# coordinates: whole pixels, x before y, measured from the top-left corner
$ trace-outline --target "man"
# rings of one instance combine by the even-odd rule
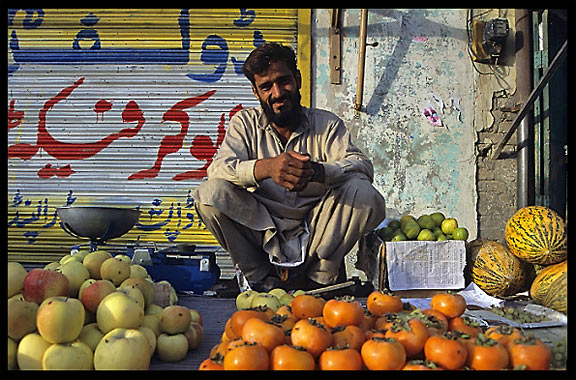
[[[251,52],[243,66],[243,72],[252,84],[252,89],[261,106],[242,110],[232,117],[224,140],[208,171],[208,179],[199,185],[194,194],[196,210],[204,223],[242,271],[254,290],[267,291],[276,287],[310,289],[345,281],[344,257],[359,239],[372,230],[385,218],[385,203],[383,197],[371,184],[373,177],[373,167],[369,159],[351,143],[350,135],[342,120],[330,112],[301,106],[300,99],[301,75],[296,66],[296,58],[292,48],[274,43],[266,43]]]

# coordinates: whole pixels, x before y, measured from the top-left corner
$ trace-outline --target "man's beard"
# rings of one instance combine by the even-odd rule
[[[287,93],[281,98],[272,100],[271,96],[265,101],[259,97],[259,101],[269,121],[281,127],[295,127],[299,124],[302,110],[301,102],[301,96],[299,90],[294,93]],[[276,113],[274,111],[272,105],[276,102],[281,102],[288,97],[290,106],[283,109]]]

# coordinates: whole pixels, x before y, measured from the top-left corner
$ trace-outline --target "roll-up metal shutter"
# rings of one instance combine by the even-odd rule
[[[252,49],[265,41],[281,42],[297,49],[304,79],[309,78],[309,10],[285,9],[8,9],[8,251],[10,260],[46,262],[58,259],[76,245],[86,242],[66,234],[60,226],[55,208],[68,205],[128,205],[141,207],[142,215],[133,230],[112,242],[121,245],[136,241],[170,245],[185,243],[216,245],[216,241],[198,220],[190,193],[206,175],[206,171],[224,136],[230,117],[240,109],[257,105],[248,81],[240,71],[242,63]],[[310,99],[307,86],[302,99]]]

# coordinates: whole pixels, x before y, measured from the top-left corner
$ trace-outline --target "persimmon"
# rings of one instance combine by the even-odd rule
[[[244,310],[239,310],[235,311],[229,319],[230,321],[229,329],[226,333],[232,339],[236,339],[241,337],[242,332],[242,328],[245,322],[249,319],[255,317],[263,320],[267,320],[269,319],[268,315],[264,312],[260,310],[252,309],[248,309]],[[233,335],[232,337],[229,333],[229,331]]]
[[[496,340],[501,344],[508,348],[509,344],[513,342],[517,339],[524,337],[523,333],[518,328],[507,325],[501,325],[499,326],[493,326],[488,328],[485,333],[486,336]]]
[[[366,309],[365,308],[363,319],[359,326],[363,331],[367,331],[373,328],[375,323],[376,317]]]
[[[407,361],[402,370],[444,370],[440,367],[435,363],[427,360],[426,360],[417,359],[413,360]]]
[[[463,296],[459,294],[455,293],[450,293],[441,293],[434,295],[431,299],[430,308],[438,311],[445,315],[447,319],[451,319],[459,316],[463,314],[466,309],[466,302]]]
[[[228,350],[223,360],[223,366],[224,370],[269,370],[269,354],[263,346],[257,343],[242,342],[243,343]]]
[[[273,348],[285,342],[284,330],[279,326],[273,323],[259,319],[259,318],[254,317],[249,319],[244,323],[241,336],[244,341],[249,342],[255,342],[260,344],[269,352],[271,352]]]
[[[440,312],[436,310],[430,309],[425,309],[420,312],[428,317],[430,324],[427,325],[429,330],[429,335],[437,334],[445,333],[448,329],[448,321],[445,315]]]
[[[509,362],[509,353],[505,346],[502,345],[495,340],[481,333],[474,339],[474,343],[467,355],[466,364],[471,368],[475,370],[496,370],[507,369]]]
[[[367,296],[366,305],[367,308],[374,316],[379,317],[387,313],[397,313],[403,310],[403,306],[402,299],[394,295],[375,290]]]
[[[424,349],[425,358],[430,361],[434,362],[445,369],[452,370],[460,369],[465,365],[467,354],[467,350],[463,343],[459,341],[457,337],[450,332],[438,335],[434,335],[428,338],[425,344]]]
[[[406,353],[404,347],[398,342],[391,338],[379,337],[374,337],[364,343],[361,348],[361,356],[364,363],[369,370],[398,370],[402,369],[406,361]]]
[[[293,315],[283,314],[275,314],[270,320],[270,322],[272,322],[276,324],[281,327],[284,332],[289,331],[290,331],[296,322],[297,320]]]
[[[509,343],[508,350],[509,350],[511,367],[515,369],[538,370],[548,370],[549,368],[552,356],[550,350],[546,344],[539,339],[531,336],[520,338]]]
[[[293,346],[288,344],[284,344],[275,347],[270,354],[270,369],[275,370],[314,370],[316,366],[314,357],[302,347]]]
[[[403,345],[405,349],[407,358],[412,357],[421,352],[424,348],[425,343],[429,336],[428,330],[425,324],[416,318],[412,318],[408,320],[399,320],[393,323],[391,327],[385,332],[385,337],[394,339]]]
[[[327,325],[332,328],[340,326],[344,326],[353,325],[357,326],[361,324],[364,317],[364,310],[361,303],[348,296],[349,297],[333,298],[325,302],[323,309],[322,315]]]
[[[374,337],[385,337],[385,334],[387,330],[382,330],[372,329],[368,331],[367,331],[364,333],[365,337],[365,341],[370,339]]]
[[[202,361],[199,366],[197,370],[224,370],[222,361],[224,359],[221,357],[209,357]]]
[[[307,319],[301,319],[296,322],[291,332],[291,343],[296,346],[303,346],[312,356],[316,358],[332,344],[332,334],[324,325],[317,323],[312,317]]]
[[[363,366],[362,358],[358,350],[351,348],[329,348],[322,352],[319,357],[318,362],[320,370],[361,370]]]
[[[376,318],[374,324],[374,329],[379,330],[386,330],[390,328],[395,321],[399,319],[399,313],[386,313]]]
[[[305,294],[302,294],[295,296],[291,303],[292,312],[297,319],[303,319],[313,317],[317,317],[322,316],[322,312],[324,305],[326,301],[322,297],[311,295]]]
[[[332,330],[332,346],[336,348],[342,348],[349,347],[360,351],[362,345],[366,339],[365,334],[360,327],[352,325],[348,325],[350,326],[338,327]]]
[[[462,316],[455,317],[449,320],[449,325],[448,329],[451,331],[459,331],[466,334],[470,335],[472,337],[476,337],[482,330],[478,323],[474,321],[469,317],[464,315]]]

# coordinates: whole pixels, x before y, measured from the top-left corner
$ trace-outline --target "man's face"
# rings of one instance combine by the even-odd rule
[[[262,75],[255,74],[253,90],[270,122],[282,127],[295,127],[299,121],[301,108],[300,101],[301,97],[299,91],[301,83],[301,79],[299,75],[295,77],[286,64],[280,61],[272,61],[267,72]]]

